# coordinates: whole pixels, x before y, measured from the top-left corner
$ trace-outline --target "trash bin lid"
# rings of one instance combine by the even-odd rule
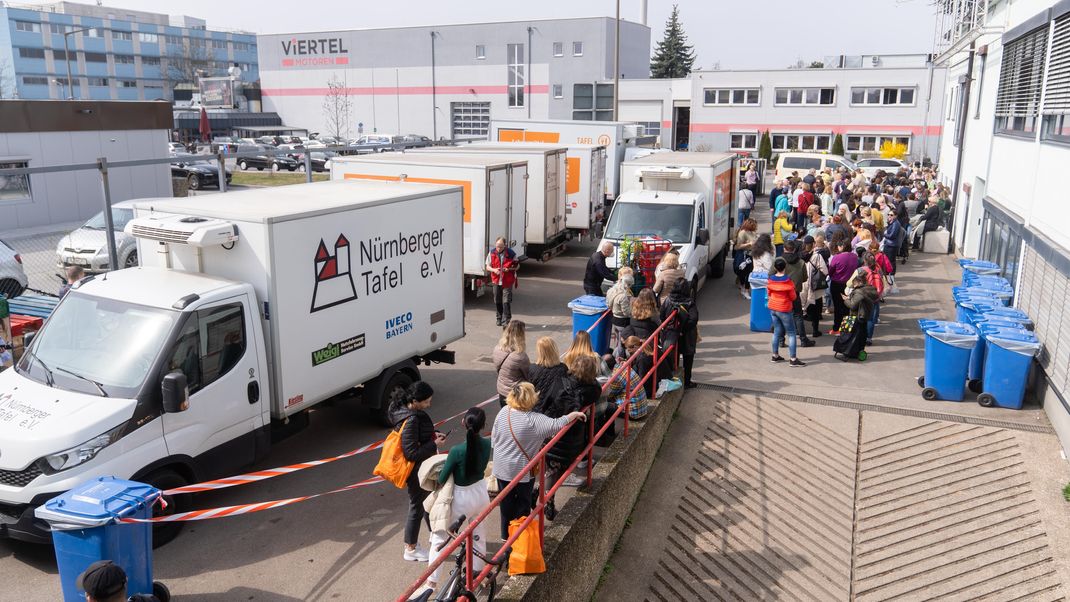
[[[988,315],[981,313],[977,313],[972,316],[971,322],[979,329],[983,326],[990,326],[1026,330],[1027,324],[1012,318],[1006,318]]]
[[[987,310],[992,309],[1000,305],[1000,301],[994,297],[977,297],[975,298],[970,298],[956,299],[957,304],[969,310],[982,313]]]
[[[1013,297],[1013,290],[996,287],[986,287],[955,287],[953,290],[953,295],[964,296],[988,296],[1002,299]]]
[[[95,527],[109,523],[115,518],[130,514],[143,504],[153,502],[159,495],[159,490],[147,484],[105,476],[86,482],[50,500],[35,511],[37,517],[49,522],[54,529]]]
[[[604,312],[608,307],[605,297],[594,295],[584,295],[569,302],[568,307],[578,313],[590,315]]]
[[[985,315],[1015,320],[1031,325],[1033,322],[1026,312],[1018,308],[1008,307],[1000,305],[984,311]]]
[[[964,258],[958,260],[959,265],[965,269],[967,266],[983,268],[1000,268],[999,264],[989,261],[976,259]]]
[[[977,331],[971,326],[963,323],[955,322],[934,321],[926,326],[923,330],[925,334],[950,345],[963,348],[970,348],[974,347],[978,339]]]
[[[984,335],[989,344],[994,344],[1007,350],[1027,355],[1033,356],[1039,351],[1041,344],[1034,333],[1025,330],[1009,329],[994,329]]]

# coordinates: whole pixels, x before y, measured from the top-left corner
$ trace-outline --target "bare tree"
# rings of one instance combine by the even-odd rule
[[[352,100],[345,82],[339,80],[335,74],[327,83],[328,90],[324,98],[323,104],[324,122],[327,133],[339,139],[348,139],[350,130],[350,116],[352,109]]]
[[[177,84],[186,83],[195,84],[200,72],[209,71],[211,64],[211,58],[204,44],[192,44],[187,39],[182,46],[169,51],[164,58],[166,62],[161,69],[161,73],[173,98],[173,90]]]
[[[5,99],[16,98],[16,83],[14,77],[12,76],[13,70],[12,66],[9,60],[5,58],[0,58],[0,100]]]

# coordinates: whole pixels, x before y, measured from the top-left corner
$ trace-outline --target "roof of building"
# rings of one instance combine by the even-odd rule
[[[258,36],[287,36],[292,35],[339,32],[414,29],[433,27],[461,27],[487,25],[537,23],[544,23],[558,21],[577,21],[599,19],[613,19],[613,17],[592,15],[587,17],[547,18],[477,22],[444,23],[429,23],[414,25],[354,28],[325,29],[302,31],[268,32],[258,34]],[[622,18],[621,22],[650,28],[648,25]]]

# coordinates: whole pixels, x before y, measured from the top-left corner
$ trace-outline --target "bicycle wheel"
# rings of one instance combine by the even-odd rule
[[[457,598],[463,590],[464,582],[464,567],[459,567],[451,572],[450,578],[446,582],[441,588],[438,597],[434,599],[439,602],[451,602]]]

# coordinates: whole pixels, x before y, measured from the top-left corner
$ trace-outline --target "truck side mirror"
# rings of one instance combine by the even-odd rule
[[[161,386],[162,390],[163,410],[168,413],[176,413],[184,411],[188,408],[188,389],[187,378],[183,372],[177,370],[167,374],[163,377]]]
[[[696,245],[708,245],[710,237],[708,229],[698,229],[696,236]]]

